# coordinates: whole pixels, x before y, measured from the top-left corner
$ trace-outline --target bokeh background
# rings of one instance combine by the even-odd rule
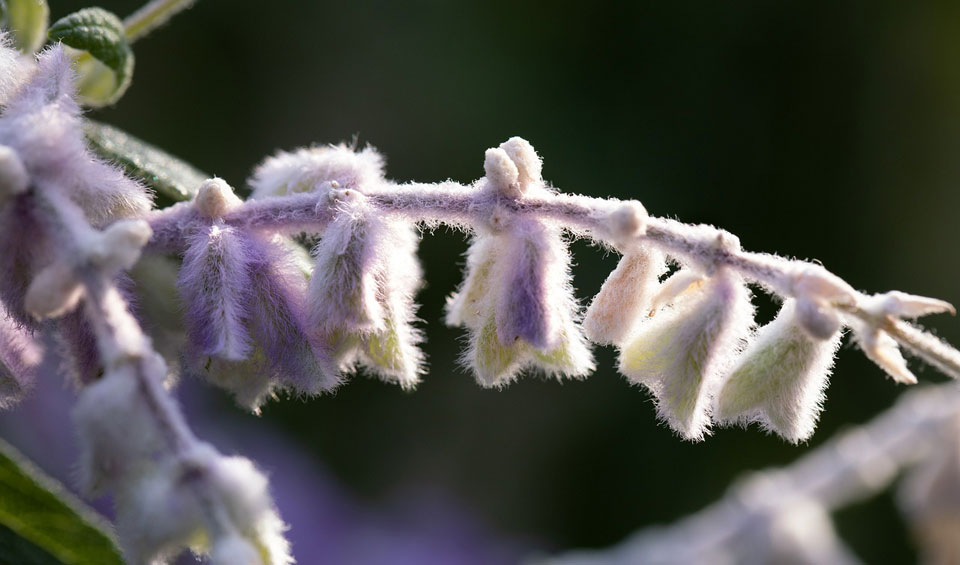
[[[819,260],[863,291],[903,290],[959,302],[960,181],[960,4],[953,2],[691,2],[353,1],[349,2],[204,0],[137,44],[134,84],[118,105],[89,115],[121,127],[241,187],[258,161],[279,149],[348,140],[374,145],[386,155],[390,179],[469,182],[482,174],[483,151],[517,134],[529,139],[544,158],[544,176],[562,191],[641,200],[651,213],[719,225],[739,235],[745,248]],[[650,397],[617,375],[614,350],[596,349],[598,371],[586,381],[557,383],[528,377],[502,391],[482,390],[457,364],[463,334],[442,324],[444,301],[460,280],[465,238],[441,229],[423,240],[420,251],[428,283],[420,298],[431,371],[414,394],[360,375],[334,395],[270,404],[259,419],[235,410],[226,396],[187,384],[203,401],[184,399],[203,426],[271,471],[277,489],[297,483],[305,505],[322,489],[360,513],[349,519],[379,533],[382,552],[353,560],[388,564],[404,544],[426,548],[443,538],[452,553],[430,553],[439,562],[508,562],[528,553],[613,544],[639,527],[671,521],[711,503],[742,472],[791,462],[839,431],[876,415],[903,392],[848,344],[840,353],[819,430],[808,445],[794,447],[756,430],[721,429],[700,445],[683,442],[656,421]],[[916,555],[891,493],[837,513],[839,532],[866,562],[911,562]],[[297,496],[279,499],[301,563],[324,563],[322,549],[310,550],[311,539],[330,539],[348,520],[331,505],[324,523],[298,521]],[[575,285],[584,302],[596,292],[617,260],[580,241],[573,244]],[[294,474],[253,444],[257,429],[269,430],[296,460],[325,477],[322,484]],[[944,316],[927,322],[946,338],[960,343],[960,323]],[[50,0],[54,20],[88,3]],[[134,1],[103,1],[100,5],[125,17],[139,5]],[[756,298],[764,321],[776,311],[766,297]],[[939,374],[916,364],[921,381],[941,381]],[[465,524],[455,535],[440,525]]]

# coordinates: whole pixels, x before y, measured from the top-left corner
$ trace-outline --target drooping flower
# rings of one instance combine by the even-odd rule
[[[414,326],[416,311],[415,294],[422,284],[422,272],[416,253],[419,237],[411,222],[383,215],[369,205],[365,196],[376,193],[389,184],[383,177],[383,158],[371,147],[356,151],[343,145],[301,149],[293,153],[282,152],[266,160],[255,172],[250,182],[255,198],[304,192],[325,193],[337,204],[337,216],[312,251],[314,261],[308,290],[311,325],[320,340],[328,345],[342,370],[349,372],[359,365],[386,380],[410,389],[416,385],[424,369],[424,356],[418,345],[422,340],[421,332]]]
[[[545,221],[513,215],[504,206],[496,211],[488,230],[478,230],[468,252],[465,281],[457,293],[448,300],[446,321],[452,325],[465,325],[470,331],[470,345],[463,361],[474,370],[478,381],[485,386],[501,386],[511,381],[524,368],[535,368],[551,375],[577,377],[584,376],[593,370],[592,356],[577,321],[579,308],[570,283],[569,254],[559,227]],[[490,198],[513,200],[550,194],[540,176],[542,162],[526,140],[512,138],[497,148],[488,150],[485,159],[485,176],[476,189]]]
[[[615,269],[604,283],[588,309],[583,324],[586,335],[592,342],[604,344],[620,344],[628,337],[637,323],[642,320],[651,307],[653,298],[658,286],[658,277],[665,273],[667,265],[662,253],[654,249],[635,247],[625,253]]]
[[[839,330],[825,340],[812,336],[798,320],[796,301],[788,300],[782,307],[776,319],[759,330],[755,339],[744,352],[731,372],[726,378],[716,399],[715,418],[722,423],[747,423],[754,422],[794,443],[808,439],[813,434],[823,401],[823,392],[827,385],[832,363],[842,335]]]
[[[336,386],[337,378],[324,347],[311,338],[306,328],[304,296],[305,279],[293,263],[284,247],[266,234],[243,230],[224,224],[219,217],[238,202],[229,185],[219,179],[212,179],[200,187],[194,204],[196,212],[178,282],[184,303],[185,323],[188,335],[188,347],[185,357],[187,371],[204,376],[235,393],[239,402],[255,410],[276,387],[287,387],[310,394]]]
[[[340,200],[338,216],[313,251],[315,261],[308,292],[312,325],[322,339],[329,344],[342,367],[349,371],[356,362],[387,380],[394,381],[406,388],[415,386],[423,369],[423,355],[417,345],[423,338],[414,326],[415,312],[414,294],[421,284],[422,276],[416,253],[418,238],[410,226],[397,219],[377,217],[359,192],[345,190],[331,193],[331,197]]]
[[[659,416],[674,430],[687,439],[701,440],[709,429],[711,398],[725,373],[751,334],[753,314],[749,291],[740,275],[720,266],[713,275],[692,284],[682,270],[660,285],[661,289],[668,288],[674,296],[666,301],[670,305],[660,310],[643,322],[621,348],[619,370],[633,382],[646,386],[655,397]],[[684,288],[678,293],[670,279],[684,280]]]

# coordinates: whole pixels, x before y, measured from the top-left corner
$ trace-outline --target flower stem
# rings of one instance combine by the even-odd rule
[[[196,0],[152,0],[124,20],[127,41],[131,43],[144,36],[167,21],[174,15],[190,6]]]

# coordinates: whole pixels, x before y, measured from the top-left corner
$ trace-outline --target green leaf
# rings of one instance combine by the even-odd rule
[[[31,53],[39,49],[45,41],[49,15],[49,10],[46,0],[0,0],[0,20],[3,26],[12,32],[14,46],[26,53]]]
[[[49,37],[77,50],[85,52],[77,55],[78,93],[81,102],[96,107],[112,104],[121,97],[130,84],[134,65],[134,55],[127,41],[123,23],[116,15],[99,8],[85,8],[58,20],[49,30]]]
[[[122,559],[104,521],[65,490],[62,485],[44,474],[6,443],[0,440],[0,563],[122,564]]]
[[[92,150],[99,156],[122,167],[128,175],[142,181],[159,195],[173,201],[189,200],[193,197],[202,182],[210,176],[183,161],[165,152],[154,146],[111,126],[93,121],[87,120],[84,125],[84,130]]]

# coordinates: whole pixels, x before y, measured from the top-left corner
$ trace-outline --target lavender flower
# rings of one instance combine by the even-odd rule
[[[309,394],[336,386],[337,377],[323,345],[310,337],[305,325],[304,278],[291,261],[284,247],[270,239],[270,235],[240,230],[223,224],[220,216],[239,202],[228,185],[218,178],[201,185],[194,202],[195,212],[178,284],[185,303],[185,321],[188,337],[188,349],[185,355],[188,372],[204,375],[235,394],[239,403],[256,410],[276,387],[287,387]]]
[[[281,153],[267,160],[257,169],[251,182],[254,198],[304,192],[325,194],[336,211],[335,218],[313,250],[314,264],[308,290],[311,325],[319,339],[326,343],[344,372],[352,371],[358,364],[388,381],[396,382],[404,388],[415,387],[424,368],[424,355],[417,345],[423,337],[413,324],[416,319],[415,295],[422,283],[422,272],[416,254],[418,235],[410,223],[399,218],[378,217],[377,211],[367,203],[367,196],[390,189],[383,177],[383,159],[372,147],[357,152],[341,145],[300,150],[294,153]]]
[[[463,359],[476,373],[478,382],[485,386],[501,386],[511,381],[524,367],[536,368],[553,375],[577,377],[584,376],[593,370],[592,357],[577,321],[578,304],[573,295],[569,272],[569,254],[558,227],[550,223],[528,218],[515,217],[504,208],[496,208],[487,229],[478,230],[469,251],[465,281],[458,292],[448,302],[447,323],[466,326],[471,332],[470,348]],[[487,150],[485,162],[486,177],[479,184],[478,191],[491,199],[543,198],[552,194],[542,182],[540,157],[524,139],[512,138],[498,148]]]

